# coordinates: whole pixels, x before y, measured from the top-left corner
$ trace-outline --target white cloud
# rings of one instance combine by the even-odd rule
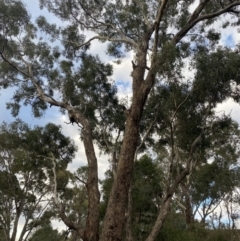
[[[226,115],[230,114],[232,118],[240,124],[240,105],[229,98],[229,99],[222,103],[217,105],[217,107],[215,109],[217,114],[220,114],[225,113]]]
[[[128,56],[124,58],[120,64],[117,64],[113,61],[111,61],[111,65],[112,64],[114,68],[113,79],[119,82],[123,83],[127,85],[131,85],[132,81],[131,75],[132,69],[132,64],[131,62],[133,58],[133,53],[131,52]]]
[[[46,8],[40,9],[39,6],[39,1],[35,0],[23,0],[21,1],[25,4],[26,8],[30,14],[33,21],[34,21],[41,15],[46,17],[49,23],[53,24],[53,23],[62,25],[62,21],[58,18],[53,15],[54,14],[49,13],[47,9]]]

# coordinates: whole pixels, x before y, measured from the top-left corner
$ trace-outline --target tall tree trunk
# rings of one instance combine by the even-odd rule
[[[185,212],[186,224],[188,225],[192,223],[193,221],[193,215],[192,210],[191,199],[189,191],[189,184],[184,184],[183,187],[184,192],[185,196],[185,205],[186,209]]]
[[[128,204],[127,209],[126,226],[126,241],[133,241],[132,228],[132,182],[131,182],[128,192]]]
[[[99,241],[99,215],[100,194],[98,186],[98,165],[94,147],[93,145],[92,132],[91,126],[89,122],[81,112],[77,110],[70,110],[72,113],[77,123],[81,123],[83,127],[82,132],[83,142],[88,163],[88,176],[87,181],[88,203],[88,212],[85,229],[84,231],[83,238],[84,241]]]
[[[94,148],[92,140],[92,132],[90,126],[89,128],[85,128],[83,132],[83,140],[85,148],[85,152],[87,157],[88,163],[88,177],[87,181],[88,201],[88,213],[85,230],[84,231],[84,241],[98,241],[99,239],[99,213],[100,193],[98,187],[98,166]]]
[[[130,186],[133,171],[135,154],[139,138],[139,127],[143,109],[154,79],[154,75],[149,75],[148,81],[144,81],[144,77],[146,66],[146,55],[148,46],[147,41],[139,50],[137,56],[138,61],[136,66],[133,63],[133,70],[132,74],[133,80],[133,95],[131,107],[127,114],[125,129],[125,133],[117,167],[117,176],[112,188],[104,221],[102,232],[101,241],[118,241],[122,240],[122,233],[126,218],[125,219],[125,214],[128,198],[128,190]],[[150,34],[146,36],[150,39]]]
[[[134,157],[137,145],[139,134],[139,118],[137,119],[133,118],[130,113],[130,115],[127,119],[125,136],[124,137],[122,149],[120,154],[120,158],[118,163],[117,176],[115,181],[113,185],[110,197],[104,222],[102,234],[101,241],[120,241],[122,238],[122,232],[125,221],[125,215],[126,207],[128,196],[128,191],[130,184],[133,170],[134,162]]]
[[[14,221],[13,230],[11,237],[11,241],[15,241],[17,233],[18,224],[20,216],[20,210],[22,207],[23,200],[21,200],[21,202],[20,207],[16,207],[16,216]]]

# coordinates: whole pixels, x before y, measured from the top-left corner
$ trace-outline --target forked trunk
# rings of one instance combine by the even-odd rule
[[[122,232],[125,221],[125,211],[126,205],[128,198],[128,190],[130,185],[133,169],[134,161],[134,157],[137,145],[139,134],[139,120],[134,119],[130,115],[127,119],[126,130],[122,148],[118,165],[117,177],[113,185],[104,222],[102,234],[101,241],[120,241],[122,238]]]
[[[140,122],[142,115],[143,110],[146,100],[151,88],[154,76],[151,74],[151,81],[143,82],[146,64],[146,49],[142,48],[144,49],[140,49],[138,56],[138,66],[133,66],[133,70],[132,74],[133,78],[133,93],[132,104],[130,109],[127,114],[126,122],[125,127],[125,133],[117,167],[117,176],[112,188],[102,230],[101,241],[118,241],[122,240],[122,234],[126,218],[125,215],[128,198],[128,192],[131,182],[134,164],[134,158],[138,143],[139,139],[139,128]],[[147,48],[147,45],[144,47]]]

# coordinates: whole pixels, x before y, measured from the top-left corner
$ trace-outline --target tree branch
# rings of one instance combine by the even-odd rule
[[[83,231],[80,231],[80,227],[76,224],[74,223],[66,216],[65,211],[65,205],[59,202],[58,198],[57,189],[57,183],[56,168],[56,164],[53,157],[48,157],[52,162],[53,163],[53,167],[52,169],[54,176],[54,201],[57,206],[59,210],[59,216],[60,216],[62,220],[69,229],[72,229],[78,232],[81,237],[83,237]]]
[[[193,91],[193,88],[186,97],[177,107],[172,117],[171,122],[173,121],[176,115],[180,108],[187,100]]]
[[[78,2],[85,13],[85,14],[98,24],[99,24],[102,26],[110,27],[111,28],[121,36],[123,38],[110,38],[102,36],[95,36],[94,39],[104,40],[114,42],[120,42],[132,45],[132,46],[136,47],[138,46],[134,40],[127,38],[126,34],[119,29],[111,23],[109,23],[103,22],[98,20],[94,17],[92,15],[85,7],[80,1]],[[91,41],[91,38],[89,42],[89,40],[85,43],[81,44],[80,47],[81,47],[89,43],[93,40],[93,37]],[[87,28],[89,27],[85,25],[86,29]],[[73,13],[72,14],[73,16]],[[76,18],[75,19],[76,21]]]
[[[134,41],[130,39],[125,36],[122,38],[110,38],[106,36],[102,36],[98,35],[96,36],[95,36],[91,38],[87,41],[83,43],[76,46],[76,48],[80,48],[88,44],[94,40],[96,39],[105,41],[114,42],[119,42],[129,44],[135,47],[136,49],[138,46],[135,41]]]
[[[196,9],[185,26],[178,32],[172,40],[173,43],[176,44],[184,37],[189,30],[199,22],[204,20],[213,18],[221,15],[228,12],[234,7],[240,5],[240,1],[239,1],[232,3],[226,7],[216,12],[215,12],[201,16],[199,16],[204,6],[202,5],[201,4],[205,4],[210,1],[208,0],[206,0],[201,3],[200,4]]]
[[[30,75],[26,72],[22,70],[12,63],[11,63],[7,57],[5,57],[3,51],[0,51],[0,55],[5,62],[6,62],[12,67],[18,71],[22,74],[30,78]]]
[[[151,24],[148,20],[147,16],[144,12],[144,8],[143,3],[141,0],[140,1],[136,0],[134,0],[135,4],[139,4],[141,7],[142,12],[141,10],[144,20],[145,24],[149,27],[147,28],[151,28]]]
[[[58,208],[60,208],[59,199],[58,201],[57,187],[57,183],[56,168],[56,164],[54,159],[49,157],[48,157],[52,162],[53,166],[52,169],[54,177],[54,201]]]
[[[159,29],[160,23],[163,17],[164,11],[168,2],[168,0],[165,0],[161,1],[161,2],[159,6],[159,10],[156,17],[155,24],[155,32],[153,48],[153,59],[155,62],[155,56],[157,53],[158,44],[159,38]]]
[[[3,52],[0,52],[0,55],[5,62],[6,62],[12,67],[18,71],[23,75],[29,77],[32,82],[35,85],[38,95],[39,98],[48,103],[52,106],[52,105],[62,107],[68,110],[70,108],[67,108],[68,106],[71,107],[70,106],[63,102],[56,101],[54,98],[45,93],[44,92],[40,85],[37,82],[33,76],[32,71],[32,66],[28,63],[22,59],[25,64],[27,64],[29,73],[26,73],[28,72],[22,70],[11,62],[4,56]]]
[[[35,205],[34,205],[29,208],[29,212],[27,213],[25,217],[26,217],[26,219],[21,232],[19,239],[19,241],[22,241],[24,236],[25,235],[27,231],[27,227],[29,223],[30,218],[35,210],[36,210],[43,197],[47,194],[48,191],[47,191],[43,193],[42,193],[39,198]],[[40,214],[41,216],[41,211]],[[43,209],[42,211],[44,211]]]
[[[146,132],[145,133],[141,142],[137,148],[135,154],[134,158],[134,162],[136,161],[138,152],[144,143],[150,132],[153,126],[156,121],[159,109],[160,108],[158,108],[155,114],[154,118],[150,124]]]
[[[191,23],[192,22],[197,18],[198,18],[199,15],[202,11],[208,2],[210,2],[210,0],[203,0],[202,2],[201,0],[198,6],[192,14],[189,19],[187,23]]]
[[[86,187],[87,185],[87,183],[83,180],[79,178],[79,177],[75,175],[74,177],[80,182],[84,184]]]

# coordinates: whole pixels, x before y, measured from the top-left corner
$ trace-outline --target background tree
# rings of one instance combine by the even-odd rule
[[[30,233],[37,227],[43,223],[48,222],[51,216],[49,212],[47,214],[53,191],[51,184],[52,175],[52,165],[48,157],[51,152],[60,158],[57,164],[59,170],[65,171],[69,162],[73,159],[76,148],[71,140],[63,135],[60,127],[53,124],[49,124],[44,127],[36,127],[32,129],[26,124],[19,120],[9,124],[3,123],[0,128],[0,194],[0,222],[4,236],[4,240],[18,241],[26,240]],[[20,218],[23,226],[19,231]],[[17,232],[21,233],[17,240]]]
[[[238,147],[239,143],[239,127],[237,123],[233,121],[229,116],[222,115],[221,117],[217,117],[211,124],[211,135],[208,134],[209,144],[205,152],[205,156],[203,160],[197,164],[187,181],[182,183],[183,199],[188,200],[189,198],[189,204],[186,203],[186,211],[192,220],[197,213],[201,215],[202,219],[202,223],[205,223],[207,216],[213,212],[229,194],[239,186],[239,179],[238,175],[239,169],[238,159],[239,153]],[[187,208],[189,205],[189,213]]]
[[[156,218],[156,215],[161,202],[162,192],[162,171],[157,162],[156,162],[146,155],[144,155],[138,160],[136,160],[132,183],[132,203],[131,224],[131,228],[133,232],[132,237],[133,235],[134,240],[144,240],[148,234]],[[104,217],[106,210],[108,201],[110,194],[112,184],[114,179],[113,174],[109,169],[105,174],[106,178],[101,182],[102,186],[102,190],[103,200],[101,204],[101,217]],[[124,238],[127,240],[127,236]]]
[[[31,236],[28,240],[31,241],[39,241],[43,240],[56,241],[61,241],[66,240],[64,236],[59,233],[57,229],[53,229],[50,223],[45,223],[36,230]]]

